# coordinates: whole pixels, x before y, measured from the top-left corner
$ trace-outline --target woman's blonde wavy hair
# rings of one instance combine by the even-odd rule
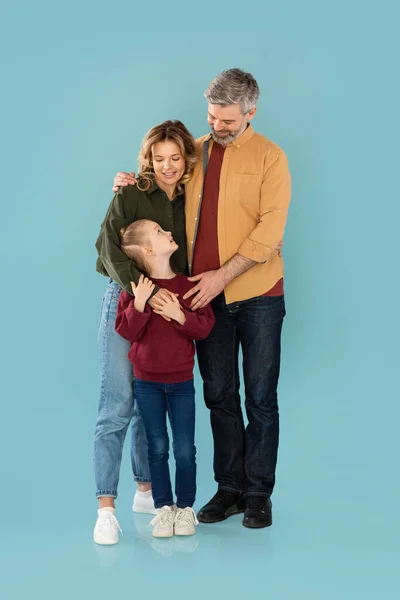
[[[154,173],[152,154],[152,148],[154,144],[165,141],[174,141],[178,145],[185,160],[185,172],[176,187],[176,195],[182,194],[184,191],[183,185],[190,180],[197,160],[195,140],[183,123],[177,120],[168,120],[150,129],[145,136],[142,142],[141,149],[138,158],[139,168],[138,181],[137,185],[140,190],[145,191],[149,189],[155,178]]]

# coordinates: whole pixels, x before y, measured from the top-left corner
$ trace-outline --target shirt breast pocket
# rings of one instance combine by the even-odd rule
[[[235,199],[247,210],[259,212],[262,180],[261,174],[241,173],[235,175],[234,179],[235,191]]]

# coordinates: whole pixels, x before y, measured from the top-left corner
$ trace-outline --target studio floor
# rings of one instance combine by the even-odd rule
[[[1,597],[5,600],[19,600],[25,598],[57,599],[82,598],[109,598],[118,596],[175,599],[187,598],[236,599],[247,597],[268,598],[272,600],[342,600],[395,599],[399,597],[398,569],[399,565],[398,540],[394,529],[388,526],[390,515],[366,503],[357,507],[332,497],[329,503],[321,503],[316,495],[288,498],[277,492],[274,504],[274,524],[270,529],[249,530],[242,527],[240,514],[216,525],[199,525],[196,535],[188,538],[154,539],[148,526],[151,516],[131,513],[128,493],[119,499],[118,516],[123,532],[118,545],[111,547],[96,546],[91,538],[95,515],[95,506],[72,504],[58,511],[46,509],[46,501],[32,513],[30,519],[21,526],[15,513],[3,514],[1,565]],[[393,523],[398,522],[398,509],[394,507]]]

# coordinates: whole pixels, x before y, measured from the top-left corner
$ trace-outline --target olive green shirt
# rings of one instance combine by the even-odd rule
[[[137,186],[130,185],[120,189],[113,198],[101,227],[100,233],[96,243],[98,254],[96,269],[99,273],[109,277],[120,285],[123,289],[132,294],[130,282],[134,281],[137,285],[141,273],[133,262],[120,248],[120,230],[135,221],[142,219],[148,219],[156,222],[165,230],[171,232],[179,248],[171,257],[171,267],[177,273],[185,274],[187,270],[187,259],[185,221],[184,195],[180,195],[171,201],[163,190],[153,183],[148,191],[140,191]],[[156,288],[155,293],[160,289]]]

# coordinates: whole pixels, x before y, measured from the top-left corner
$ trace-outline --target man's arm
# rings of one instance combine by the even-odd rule
[[[237,253],[223,265],[220,269],[203,273],[193,277],[187,278],[193,282],[199,282],[190,290],[184,295],[183,299],[186,300],[192,296],[194,297],[191,304],[191,309],[195,311],[200,309],[207,305],[215,297],[222,292],[228,283],[238,276],[246,271],[256,264],[256,262]]]
[[[257,263],[256,261],[250,259],[245,257],[238,253],[237,253],[222,266],[219,270],[222,277],[227,283],[225,285],[237,277],[245,272]]]
[[[284,234],[287,218],[291,192],[291,182],[287,158],[284,152],[280,149],[276,155],[266,167],[261,188],[260,209],[260,219],[258,224],[238,249],[239,254],[255,262],[262,263],[267,261],[270,256],[279,246]]]

